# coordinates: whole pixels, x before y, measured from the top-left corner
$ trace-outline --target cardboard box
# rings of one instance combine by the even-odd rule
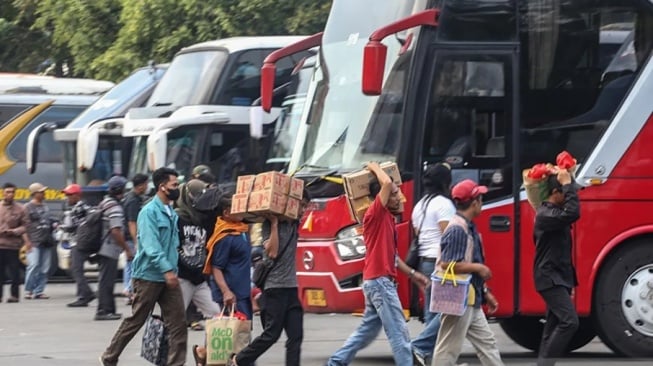
[[[286,210],[286,206],[288,198],[285,194],[280,193],[273,189],[267,189],[265,190],[255,191],[250,194],[247,212],[257,214],[284,214]]]
[[[232,199],[231,215],[238,218],[242,220],[246,219],[252,221],[260,221],[260,218],[252,214],[247,212],[248,205],[250,194],[248,193],[244,193],[240,194],[233,194]]]
[[[369,196],[370,192],[369,186],[371,181],[375,178],[372,173],[365,169],[345,175],[343,175],[344,184],[347,195],[350,199],[354,199]],[[402,184],[400,173],[396,163],[387,162],[379,165],[392,179],[395,184],[400,185]]]
[[[283,216],[284,216],[290,219],[294,220],[298,219],[299,209],[300,203],[301,203],[300,199],[297,199],[292,197],[288,197],[285,212]]]
[[[261,173],[256,176],[254,184],[253,191],[261,191],[271,189],[279,193],[286,195],[288,194],[290,187],[290,177],[284,174],[274,171],[270,171],[272,172]]]
[[[237,194],[241,194],[250,193],[252,190],[256,176],[254,175],[246,175],[242,176],[239,176],[237,180],[236,193]]]
[[[296,198],[294,199],[302,200],[303,196],[304,185],[304,181],[300,179],[296,178],[291,178],[290,181],[290,187],[288,195],[291,197]]]
[[[372,203],[372,200],[367,196],[359,198],[353,199],[348,199],[348,205],[351,217],[359,223],[362,223],[365,214],[367,210]]]

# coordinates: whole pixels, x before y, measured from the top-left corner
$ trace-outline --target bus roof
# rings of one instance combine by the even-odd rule
[[[204,42],[183,48],[179,53],[180,54],[209,49],[220,48],[224,48],[230,53],[257,48],[280,48],[305,38],[305,36],[260,36],[258,37],[235,37],[216,40]]]
[[[114,86],[114,82],[89,79],[69,78],[60,78],[49,76],[26,74],[0,73],[0,94],[35,94],[58,95],[98,95],[105,92]]]

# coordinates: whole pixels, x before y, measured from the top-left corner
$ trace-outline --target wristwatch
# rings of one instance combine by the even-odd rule
[[[488,287],[484,287],[483,290],[483,294],[486,294],[490,292],[492,290]]]
[[[413,277],[415,273],[415,269],[411,269],[409,276],[410,277],[412,278]]]

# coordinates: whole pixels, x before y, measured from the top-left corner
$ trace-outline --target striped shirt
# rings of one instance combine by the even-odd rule
[[[464,262],[465,254],[467,246],[468,235],[462,226],[453,226],[446,229],[441,242],[442,262]],[[475,226],[472,222],[467,221],[468,229],[474,240],[474,246],[472,254],[472,263],[484,263],[484,257],[481,240]],[[478,308],[482,305],[484,281],[477,273],[473,272],[471,282],[476,292],[474,307]]]

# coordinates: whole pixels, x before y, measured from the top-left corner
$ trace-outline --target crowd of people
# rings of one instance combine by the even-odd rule
[[[86,306],[97,297],[84,277],[84,262],[90,259],[98,262],[100,269],[95,320],[118,320],[113,293],[119,255],[124,251],[130,264],[124,271],[124,292],[132,306],[132,314],[123,320],[100,360],[102,365],[116,365],[122,351],[144,324],[156,305],[160,306],[169,336],[168,365],[185,365],[187,349],[187,309],[193,303],[205,318],[216,317],[222,306],[233,307],[250,321],[259,307],[263,333],[237,354],[231,355],[226,365],[250,366],[286,332],[286,365],[299,365],[303,335],[303,310],[299,299],[295,262],[299,221],[265,215],[262,232],[264,257],[275,261],[258,301],[253,296],[251,277],[252,255],[248,224],[243,222],[241,216],[231,214],[231,198],[236,185],[215,186],[207,167],[199,166],[189,182],[179,185],[177,171],[161,167],[151,175],[156,192],[150,200],[145,199],[148,176],[137,175],[132,178],[133,190],[125,195],[126,178],[115,176],[108,181],[108,194],[96,208],[102,211],[102,245],[96,254],[72,247],[72,273],[77,285],[77,300],[67,306]],[[411,222],[418,240],[419,263],[416,269],[408,266],[398,253],[395,215],[401,212],[403,197],[401,190],[375,162],[366,165],[376,178],[370,185],[372,203],[362,220],[366,253],[363,272],[365,308],[361,324],[327,362],[328,366],[349,365],[358,351],[369,345],[384,328],[396,365],[456,365],[465,339],[470,341],[483,365],[504,365],[482,306],[486,305],[490,315],[499,307],[498,300],[485,283],[493,274],[485,264],[483,244],[473,220],[481,213],[482,199],[488,188],[467,179],[453,186],[450,168],[445,163],[429,166],[423,177],[424,194],[413,210]],[[571,259],[570,225],[579,218],[579,204],[572,178],[565,170],[547,179],[548,198],[537,210],[534,230],[536,249],[534,275],[536,287],[549,308],[538,356],[538,366],[550,366],[564,353],[578,326],[578,319],[571,300],[571,292],[577,283]],[[18,251],[23,244],[28,247],[25,299],[47,299],[45,289],[53,244],[52,231],[58,228],[71,234],[92,208],[81,199],[81,187],[74,184],[64,188],[70,208],[62,223],[52,219],[43,200],[44,186],[38,182],[29,186],[33,199],[23,206],[13,201],[16,186],[6,182],[0,213],[0,283],[4,282],[5,268],[11,275],[11,295],[6,302],[19,302]],[[471,275],[472,300],[461,316],[430,312],[429,275],[448,266],[458,273]],[[424,330],[411,341],[397,291],[397,272],[405,273],[414,284],[425,291]],[[192,350],[197,365],[205,365],[207,355],[205,345],[193,345]],[[200,210],[195,203],[213,189],[209,195],[216,203],[208,210]],[[299,217],[311,199],[305,190]]]

